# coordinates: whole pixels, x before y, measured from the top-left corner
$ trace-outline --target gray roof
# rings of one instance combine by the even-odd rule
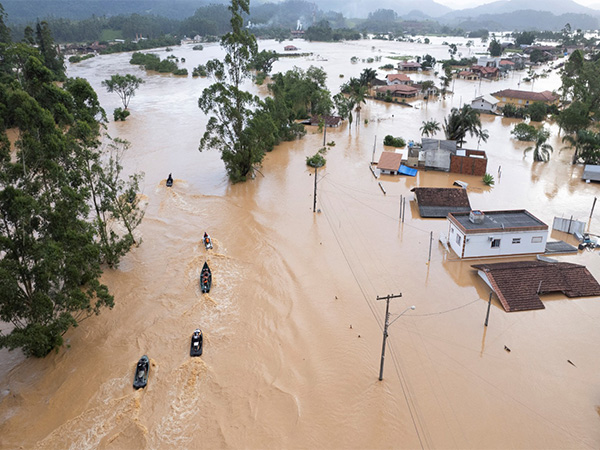
[[[450,206],[425,206],[419,205],[419,212],[421,217],[426,218],[446,218],[449,212],[469,212],[471,207]]]
[[[480,224],[474,223],[469,220],[469,213],[450,213],[448,217],[464,231],[468,233],[472,232],[476,233],[480,232],[499,231],[518,231],[530,229],[547,230],[547,225],[525,210],[512,210],[508,211],[484,211],[484,221]]]
[[[563,241],[550,241],[546,243],[546,247],[545,254],[571,253],[577,253],[578,251],[577,247],[575,247]]]
[[[582,177],[582,179],[587,180],[589,180],[600,181],[600,165],[585,165]]]

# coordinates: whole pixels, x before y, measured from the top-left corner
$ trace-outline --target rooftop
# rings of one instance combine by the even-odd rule
[[[549,102],[553,102],[558,100],[558,96],[549,91],[537,92],[526,91],[510,89],[504,89],[506,90],[499,91],[492,94],[495,98],[512,98],[532,101]]]
[[[379,92],[393,92],[410,93],[414,93],[419,91],[419,89],[415,87],[408,85],[396,84],[398,85],[389,85],[381,86],[375,89]]]
[[[411,81],[411,79],[408,75],[404,74],[390,74],[386,75],[386,77],[389,82],[396,80],[403,81]]]
[[[497,295],[506,312],[545,309],[539,295],[543,294],[560,292],[570,298],[600,295],[600,285],[590,273],[585,266],[575,264],[558,262],[552,263],[541,261],[522,261],[504,263],[473,265],[472,267],[480,271],[479,275],[490,285]]]
[[[458,226],[463,232],[470,233],[477,233],[495,231],[495,232],[510,231],[537,230],[547,230],[548,226],[543,222],[525,210],[510,210],[506,211],[484,211],[484,218],[482,223],[474,223],[470,221],[468,212],[454,213],[449,213],[448,218]]]
[[[469,212],[471,208],[466,189],[459,188],[440,188],[416,187],[410,190],[415,193],[415,196],[421,217],[444,218],[451,212]]]
[[[380,157],[377,167],[381,170],[398,171],[402,161],[402,153],[386,152],[384,151]]]

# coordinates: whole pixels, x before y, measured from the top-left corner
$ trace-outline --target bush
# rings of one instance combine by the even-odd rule
[[[386,64],[384,65],[379,67],[379,69],[386,70],[391,70],[395,68],[396,67],[392,64]]]
[[[69,58],[69,62],[73,63],[77,63],[94,57],[95,55],[90,53],[83,56],[79,55],[74,55]]]
[[[535,102],[526,108],[526,113],[532,121],[539,122],[543,121],[547,115],[547,107],[544,103],[540,102]]]
[[[188,73],[187,69],[183,68],[184,69],[178,69],[173,72],[174,75],[183,76],[187,76],[188,74]]]
[[[119,107],[114,110],[113,115],[114,121],[125,121],[126,119],[130,114],[130,112]]]
[[[201,45],[196,45],[194,46],[193,46],[192,50],[200,51],[203,50],[203,46]]]
[[[404,139],[401,137],[394,137],[391,135],[386,135],[384,139],[383,144],[387,146],[392,146],[400,148],[405,147],[406,143]]]
[[[193,77],[198,77],[198,76],[202,77],[206,77],[207,75],[207,71],[205,66],[201,64],[195,68],[193,69],[192,74]]]
[[[522,141],[534,141],[537,136],[537,130],[534,126],[524,123],[520,123],[515,125],[511,133],[517,140]]]
[[[309,157],[306,158],[306,163],[308,166],[318,168],[324,166],[326,162],[324,155],[327,151],[328,150],[324,147],[319,150],[313,156]]]
[[[492,175],[488,173],[485,173],[482,179],[483,183],[487,186],[491,186],[495,183],[494,179]]]

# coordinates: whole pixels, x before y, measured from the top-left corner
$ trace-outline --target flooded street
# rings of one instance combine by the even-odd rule
[[[149,203],[141,226],[142,244],[126,256],[118,270],[106,270],[103,277],[115,298],[115,307],[67,332],[65,347],[43,359],[24,359],[19,352],[0,351],[0,449],[93,449],[298,448],[307,449],[454,448],[591,448],[600,448],[599,298],[568,299],[561,295],[542,296],[546,310],[506,313],[494,295],[488,328],[484,327],[489,289],[470,266],[483,260],[461,261],[437,241],[448,228],[446,220],[419,218],[411,187],[446,187],[458,179],[469,183],[468,193],[473,209],[526,209],[550,226],[555,215],[587,222],[592,233],[600,233],[599,210],[589,219],[594,197],[600,195],[600,185],[581,181],[583,167],[570,165],[572,152],[563,148],[557,125],[548,125],[554,150],[549,163],[532,163],[532,155],[522,156],[527,144],[510,138],[514,120],[482,115],[481,119],[491,138],[479,148],[487,152],[489,171],[497,184],[486,188],[479,177],[420,170],[416,177],[373,177],[369,169],[375,141],[377,160],[386,134],[419,141],[422,121],[435,118],[440,124],[450,111],[479,95],[507,88],[531,90],[522,71],[496,82],[455,80],[454,94],[442,101],[412,101],[413,108],[368,100],[362,109],[360,123],[327,130],[327,142],[336,141],[318,172],[317,213],[313,214],[314,173],[304,162],[322,146],[324,136],[311,126],[302,140],[284,143],[267,155],[255,179],[231,186],[218,151],[197,152],[207,122],[196,102],[210,80],[148,73],[129,63],[130,53],[96,57],[68,68],[68,76],[89,79],[109,117],[108,134],[132,142],[124,161],[126,172],[145,172],[143,193]],[[326,70],[332,96],[347,79],[392,61],[390,55],[449,57],[444,41],[465,43],[465,38],[432,38],[432,45],[369,40],[336,44],[292,42],[310,57],[283,58],[274,64],[273,73],[316,65]],[[112,112],[121,102],[100,85],[114,73],[131,73],[145,80],[130,103],[131,116],[124,122],[112,122]],[[187,70],[223,54],[217,43],[195,52],[190,44],[157,55],[184,57]],[[378,380],[385,306],[377,297],[403,293],[389,303],[392,318],[414,305],[389,328],[383,381]],[[600,281],[600,256],[596,250],[556,258],[583,265]],[[136,361],[146,353],[151,363],[148,386],[136,392],[131,386]],[[190,336],[197,326],[204,331],[204,352],[201,358],[189,358]],[[197,279],[206,260],[212,269],[213,285],[209,294],[201,294]],[[555,72],[532,85],[535,91],[559,89],[559,76]],[[281,51],[290,42],[260,41],[261,49]],[[383,56],[381,62],[351,64],[351,57]],[[201,242],[204,230],[212,236],[215,248],[207,252]],[[550,239],[575,243],[574,238],[553,230]],[[401,195],[408,199],[404,224],[399,219]],[[415,80],[434,79],[433,73],[410,75]],[[164,185],[170,171],[176,181],[171,189]],[[463,147],[475,149],[479,143],[471,138]],[[246,87],[264,96],[265,87]],[[478,40],[471,53],[484,51]],[[464,44],[458,50],[468,57]],[[433,243],[428,264],[431,231]]]

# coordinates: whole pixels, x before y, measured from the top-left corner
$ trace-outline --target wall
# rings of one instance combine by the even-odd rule
[[[465,235],[458,229],[450,223],[449,228],[450,228],[448,241],[451,247],[458,256],[466,258],[471,257],[505,256],[510,255],[527,254],[544,253],[548,234],[546,230],[538,230],[514,232],[495,232],[475,234],[467,234],[465,243]],[[491,236],[495,239],[500,239],[500,247],[492,247]],[[541,242],[535,243],[531,242],[533,237],[542,237]],[[520,239],[519,243],[513,243],[513,239]],[[460,244],[456,241],[457,236],[460,236]],[[464,245],[464,256],[462,256],[463,250]]]
[[[467,156],[451,155],[450,160],[450,172],[464,174],[482,176],[486,173],[487,167],[487,159],[484,151],[470,150],[465,151]],[[472,157],[472,155],[478,155],[484,157]]]

